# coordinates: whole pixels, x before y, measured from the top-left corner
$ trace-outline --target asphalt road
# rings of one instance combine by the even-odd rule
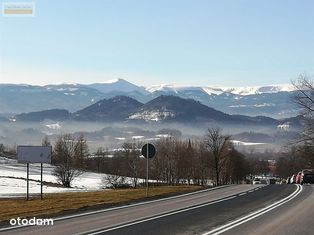
[[[299,196],[287,203],[247,223],[245,223],[222,234],[227,235],[241,235],[245,234],[264,235],[309,235],[314,234],[314,185],[303,185],[303,189]]]
[[[4,231],[0,232],[0,234],[48,234],[104,234],[153,234],[204,234],[229,222],[242,217],[287,197],[297,190],[296,185],[270,185],[263,187],[256,185],[236,185],[232,186],[170,199],[152,202],[119,209],[108,210],[94,214],[59,220],[55,220],[54,225],[45,227],[33,226]],[[300,230],[284,230],[286,224],[294,220],[290,210],[294,213],[301,212],[300,216],[312,215],[304,220],[304,224],[312,223],[308,221],[312,219],[313,214],[307,206],[309,203],[313,207],[314,201],[313,186],[305,186],[303,191],[289,202],[265,214],[226,232],[226,234],[261,234],[267,232],[263,229],[267,228],[271,231],[275,231],[272,227],[280,226],[282,233],[267,233],[272,234],[312,234],[310,233],[290,233],[288,232]],[[274,217],[270,219],[261,218],[270,216]],[[285,224],[281,221],[285,218]]]

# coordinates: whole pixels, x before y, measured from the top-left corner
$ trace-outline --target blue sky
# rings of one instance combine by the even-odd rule
[[[40,84],[63,83],[89,83],[100,82],[117,78],[122,78],[139,85],[168,84],[193,85],[244,86],[290,83],[302,73],[312,76],[314,72],[314,1],[310,0],[229,0],[157,0],[83,0],[37,0],[35,4],[35,17],[8,17],[0,16],[0,83],[21,83]]]

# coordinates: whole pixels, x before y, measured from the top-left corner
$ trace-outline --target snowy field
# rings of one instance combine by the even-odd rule
[[[9,197],[22,196],[26,194],[26,180],[25,180],[27,176],[26,171],[26,164],[18,164],[16,160],[9,159],[4,157],[0,157],[0,197]],[[102,181],[106,174],[102,174],[87,172],[85,172],[74,180],[72,183],[72,188],[68,188],[49,186],[43,186],[43,192],[46,193],[66,192],[77,191],[95,191],[103,189],[106,185]],[[56,177],[52,175],[53,170],[53,166],[48,164],[44,164],[43,169],[43,181],[53,183],[57,183]],[[35,180],[40,180],[40,164],[30,164],[30,174],[29,178]],[[30,189],[30,194],[35,194],[40,193],[40,182],[29,181]]]

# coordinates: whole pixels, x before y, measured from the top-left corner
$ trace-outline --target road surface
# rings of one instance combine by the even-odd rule
[[[241,235],[245,234],[264,235],[309,235],[314,234],[314,185],[303,185],[303,189],[299,196],[287,203],[261,216],[241,225],[221,234],[228,235]]]
[[[169,199],[165,200],[158,200],[150,203],[146,203],[115,209],[111,209],[96,213],[69,218],[58,219],[54,221],[54,225],[42,227],[38,226],[32,226],[9,230],[1,231],[0,234],[48,234],[129,234],[205,234],[217,234],[225,232],[221,234],[266,234],[310,234],[314,230],[313,219],[314,197],[313,186],[309,185],[304,186],[302,192],[300,186],[290,185],[235,185],[221,188]],[[247,215],[251,215],[283,200],[283,202],[275,208],[253,219],[234,227],[229,225],[240,218],[246,218]],[[298,215],[297,218],[303,219],[299,226],[296,226],[294,215]],[[227,228],[220,228],[225,225],[230,230],[222,231]]]

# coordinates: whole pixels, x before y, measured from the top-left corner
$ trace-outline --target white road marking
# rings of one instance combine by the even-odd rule
[[[248,215],[240,218],[225,225],[219,227],[208,232],[201,234],[204,235],[216,235],[220,234],[240,225],[249,221],[270,211],[288,202],[300,194],[303,189],[303,187],[297,184],[297,188],[293,193],[277,202],[274,203],[268,206]]]
[[[205,192],[216,190],[221,188],[225,188],[233,185],[222,185],[224,186],[220,186],[208,189],[192,192],[175,196],[152,200],[150,201],[141,202],[128,205],[110,208],[104,209],[88,212],[82,213],[66,216],[54,218],[54,222],[69,219],[86,216],[105,212],[116,210],[133,207],[162,201],[169,200],[177,198],[185,197],[190,195],[199,194]],[[0,232],[10,230],[16,229],[24,227],[29,227],[29,225],[18,225],[16,226],[12,226],[0,229]]]
[[[134,225],[161,218],[180,213],[184,212],[203,207],[218,203],[224,201],[233,199],[239,196],[242,196],[248,193],[246,192],[238,194],[237,194],[233,196],[225,197],[227,198],[220,199],[204,204],[198,205],[191,207],[171,212],[140,220],[124,224],[116,226],[112,228],[98,228],[98,229],[85,232],[76,234],[77,235],[84,235],[86,234],[91,235],[95,235],[123,228]],[[262,187],[258,187],[260,188],[264,187],[263,185]]]
[[[199,194],[205,192],[211,191],[222,188],[225,188],[233,185],[223,185],[225,186],[220,186],[213,188],[203,190],[184,194],[155,200],[137,203],[129,205],[122,206],[105,209],[94,211],[77,214],[68,216],[53,218],[54,222],[69,219],[86,216],[105,212],[122,209],[133,207],[141,205],[149,204],[157,202],[179,198],[195,194]],[[205,206],[213,204],[227,200],[232,199],[238,196],[242,196],[251,191],[253,192],[255,190],[252,190],[244,192],[245,194],[242,195],[238,194],[233,195],[235,196],[230,196],[226,198],[220,199],[204,204],[199,205],[192,207],[187,208],[153,217],[149,218],[139,221],[134,222],[134,224],[142,223],[148,221],[155,219],[156,219],[186,211],[199,208]],[[0,232],[5,231],[16,229],[24,227],[29,227],[29,225],[20,225],[16,226],[8,227],[0,229]],[[121,226],[125,227],[133,225],[131,222],[130,224],[122,225]],[[108,230],[109,231],[121,228],[119,227],[115,227]],[[85,232],[81,234],[85,234],[87,233]],[[262,187],[258,187],[260,188],[264,187],[263,185]],[[90,233],[88,232],[87,232],[88,235]],[[99,229],[98,227],[97,232]],[[95,230],[91,231],[92,232]]]
[[[236,198],[236,196],[232,196],[226,198],[204,204],[191,207],[168,213],[141,220],[125,224],[111,228],[102,230],[98,230],[100,229],[85,232],[77,234],[75,235],[82,235],[84,234],[95,235],[111,231],[134,225],[149,221],[165,217],[176,214],[188,211],[199,208],[214,204],[235,198]]]

